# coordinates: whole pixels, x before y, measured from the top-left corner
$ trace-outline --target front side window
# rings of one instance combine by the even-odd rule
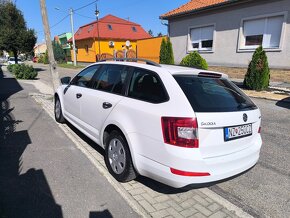
[[[98,69],[99,69],[100,65],[95,65],[90,67],[89,67],[80,72],[75,78],[74,76],[74,78],[70,84],[72,85],[81,86],[79,87],[84,87],[88,88],[90,85],[91,80]]]
[[[203,51],[201,50],[208,51],[212,51],[213,49],[213,41],[214,25],[210,25],[212,26],[209,26],[193,28],[190,29],[189,38],[190,38],[189,47],[189,51],[198,50]]]
[[[254,49],[258,47],[259,46],[263,46],[263,48],[272,49],[276,49],[280,47],[280,43],[283,24],[284,20],[284,16],[282,14],[278,16],[266,17],[264,18],[244,20],[242,28],[243,28],[243,37],[241,43],[241,48],[248,49]]]
[[[134,69],[129,89],[128,96],[129,97],[153,103],[159,103],[164,102],[168,100],[168,97],[166,92],[163,87],[163,85],[159,77],[150,71],[144,69],[134,68]]]
[[[102,91],[111,92],[117,94],[122,94],[123,89],[125,84],[125,80],[127,76],[128,72],[128,71],[124,65],[104,65],[104,67],[100,70],[99,74],[94,82],[93,87],[95,89]]]

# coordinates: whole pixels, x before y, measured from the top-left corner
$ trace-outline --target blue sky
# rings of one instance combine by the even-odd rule
[[[160,15],[178,7],[190,0],[98,0],[98,6],[100,13],[100,18],[108,14],[112,14],[121,18],[128,19],[139,24],[147,31],[151,29],[155,35],[161,32],[165,35],[167,30],[165,26],[160,23],[159,16]],[[71,32],[69,17],[65,18],[62,22],[55,26],[59,22],[68,14],[69,8],[77,9],[94,1],[95,0],[46,0],[47,8],[49,19],[49,23],[51,27],[51,36],[59,35],[65,32]],[[38,38],[38,42],[44,41],[44,37],[41,14],[40,11],[40,0],[14,0],[18,9],[22,11],[29,28],[33,28],[37,32]],[[89,6],[77,11],[74,17],[74,27],[76,32],[79,27],[90,22],[94,21],[95,17],[94,13],[95,9],[95,3]],[[61,10],[55,10],[56,7]]]

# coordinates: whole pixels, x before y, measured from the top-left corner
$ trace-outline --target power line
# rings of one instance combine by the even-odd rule
[[[66,15],[66,16],[61,19],[61,20],[50,27],[50,29],[52,29],[58,25],[62,22],[68,17],[70,16],[68,15]],[[38,33],[41,33],[45,31],[43,30],[39,31],[35,31]]]
[[[64,17],[58,22],[49,28],[51,29],[55,27],[62,22],[68,17],[70,16],[68,15],[67,15]]]
[[[79,8],[73,10],[76,11],[77,11],[89,6],[97,2],[99,0],[96,0],[92,2]]]
[[[82,17],[91,19],[95,20],[95,18],[87,16],[74,12],[75,14]]]

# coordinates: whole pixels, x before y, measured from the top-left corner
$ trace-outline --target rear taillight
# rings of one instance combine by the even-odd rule
[[[259,127],[258,132],[259,133],[261,133],[261,127]]]
[[[164,142],[171,145],[189,148],[198,148],[199,144],[198,139],[198,129],[197,120],[193,118],[186,118],[166,117],[162,117],[161,119],[162,127]]]

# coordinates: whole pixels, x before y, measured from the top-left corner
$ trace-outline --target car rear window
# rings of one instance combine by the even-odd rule
[[[185,94],[192,107],[195,112],[228,112],[248,110],[252,110],[257,108],[253,102],[242,92],[240,90],[235,84],[228,80],[223,78],[200,77],[196,75],[175,75],[174,77],[178,83]]]

